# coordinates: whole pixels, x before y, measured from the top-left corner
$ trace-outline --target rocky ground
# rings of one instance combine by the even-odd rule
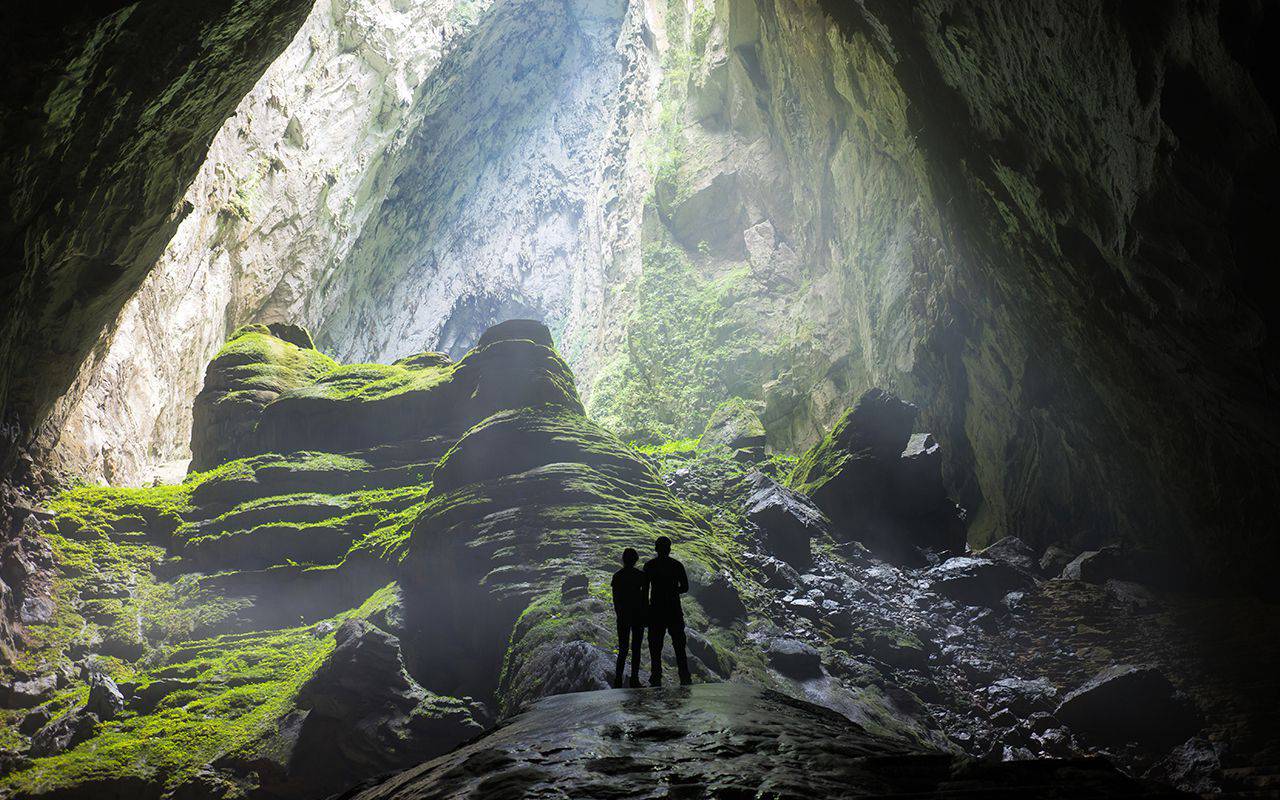
[[[775,691],[728,683],[669,689],[617,690],[548,698],[480,740],[371,787],[360,787],[342,796],[362,800],[480,796],[490,798],[633,797],[638,798],[857,797],[919,795],[938,797],[1008,794],[1023,797],[1174,797],[1178,793],[1127,779],[1099,760],[1079,760],[987,763],[871,735],[841,715]]]
[[[1033,782],[1049,793],[1139,791],[1125,773],[1189,790],[1275,791],[1275,613],[1263,603],[1186,596],[1167,584],[1178,571],[1143,551],[1037,552],[1013,538],[976,553],[964,550],[965,513],[943,491],[940,444],[915,428],[915,408],[885,391],[868,391],[821,442],[797,458],[768,453],[752,404],[731,398],[715,410],[700,438],[627,446],[586,416],[570,371],[541,323],[513,321],[490,328],[461,360],[426,352],[389,364],[340,364],[314,350],[306,330],[285,324],[241,328],[211,362],[195,406],[195,469],[183,483],[136,489],[76,487],[29,511],[24,535],[3,553],[4,602],[18,617],[0,681],[0,792],[19,797],[315,798],[443,754],[497,724],[496,732],[371,792],[371,796],[449,796],[483,788],[486,795],[611,796],[639,783],[645,791],[736,796],[738,782],[772,764],[780,797],[809,779],[817,796],[852,780],[863,791],[992,791]],[[695,681],[693,693],[611,692],[614,628],[606,586],[624,546],[648,550],[656,535],[670,536],[692,579],[685,605]],[[1073,760],[1103,754],[1115,767]]]

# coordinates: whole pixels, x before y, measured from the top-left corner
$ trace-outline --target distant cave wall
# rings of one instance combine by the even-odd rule
[[[321,286],[317,296],[318,343],[342,358],[388,360],[426,349],[465,347],[498,311],[540,317],[556,330],[571,358],[580,317],[601,304],[600,264],[628,235],[633,206],[632,131],[646,113],[642,4],[616,0],[508,0],[494,4],[465,43],[442,62],[422,107],[422,121],[397,157],[396,177],[332,281]]]
[[[653,191],[646,206],[639,265],[609,278],[621,288],[590,364],[590,411],[625,436],[692,436],[714,402],[737,393],[757,403],[775,446],[805,447],[866,387],[883,384],[916,402],[948,452],[948,481],[971,513],[973,542],[1014,533],[1034,543],[1089,547],[1116,540],[1164,549],[1214,581],[1257,580],[1278,549],[1270,532],[1278,491],[1275,322],[1261,287],[1277,160],[1273,86],[1264,82],[1260,55],[1278,12],[1267,4],[1062,2],[1041,4],[773,2],[668,3],[661,30],[663,84],[658,92]]]
[[[0,220],[0,292],[5,299],[0,316],[0,404],[5,434],[0,466],[7,470],[19,448],[72,382],[79,367],[145,277],[189,209],[181,201],[219,127],[301,25],[313,0],[213,0],[199,3],[70,3],[10,4],[4,9],[6,98],[0,118],[0,194],[5,204]]]
[[[148,275],[79,370],[75,383],[57,402],[38,432],[37,445],[51,466],[81,478],[119,484],[149,481],[160,464],[188,457],[192,400],[202,385],[204,367],[232,329],[249,321],[314,323],[315,288],[329,278],[375,210],[377,201],[394,178],[392,157],[418,122],[420,91],[447,53],[466,37],[486,4],[441,0],[405,5],[391,0],[320,0],[279,58],[264,73],[214,137],[204,162],[181,202],[189,210]]]
[[[908,98],[907,117],[923,155],[946,245],[961,273],[952,295],[955,336],[962,342],[955,383],[924,402],[928,414],[940,408],[963,412],[963,426],[950,434],[967,438],[984,501],[978,520],[980,533],[1088,546],[1118,539],[1172,551],[1190,567],[1226,585],[1261,584],[1265,566],[1278,555],[1273,522],[1280,493],[1277,420],[1276,314],[1259,288],[1271,257],[1266,233],[1276,216],[1277,143],[1273,86],[1264,82],[1257,55],[1276,31],[1278,9],[1264,3],[895,3],[826,4],[845,36],[872,41]]]

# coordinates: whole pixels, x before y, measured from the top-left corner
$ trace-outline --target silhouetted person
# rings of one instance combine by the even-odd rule
[[[639,556],[634,548],[625,548],[622,558],[624,566],[614,574],[611,583],[614,608],[617,617],[618,647],[615,678],[615,685],[621,688],[628,647],[631,651],[631,668],[630,687],[640,687],[639,672],[642,642],[645,624],[647,601],[647,578],[644,572],[636,568]]]
[[[682,686],[692,683],[688,667],[683,613],[679,597],[688,591],[689,583],[685,569],[680,562],[670,557],[671,541],[668,537],[658,537],[655,543],[656,557],[645,563],[644,573],[648,580],[649,647],[651,658],[650,686],[660,686],[662,679],[662,650],[666,633],[670,633]]]

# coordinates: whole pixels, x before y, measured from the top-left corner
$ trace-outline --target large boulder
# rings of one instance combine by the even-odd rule
[[[88,677],[89,694],[83,711],[96,715],[101,720],[108,720],[113,719],[124,710],[125,704],[124,696],[112,678],[100,672],[91,672]]]
[[[765,650],[769,665],[783,675],[796,680],[807,680],[819,678],[823,675],[820,653],[813,647],[796,639],[779,637],[770,641]]]
[[[0,708],[13,709],[33,707],[47,700],[57,688],[57,681],[54,673],[41,676],[15,680],[0,683]]]
[[[701,453],[710,452],[718,449],[736,452],[740,450],[762,453],[766,443],[766,436],[764,426],[756,412],[741,398],[733,398],[719,404],[713,411],[698,441],[697,450]]]
[[[1150,586],[1170,587],[1181,585],[1184,570],[1170,555],[1153,551],[1110,545],[1097,550],[1085,551],[1063,567],[1061,577],[1068,580],[1078,580],[1095,584],[1104,584],[1113,579],[1138,583]]]
[[[33,735],[28,755],[34,759],[58,754],[66,751],[95,735],[100,722],[97,716],[81,709],[75,709],[50,722]]]
[[[871,389],[842,417],[829,435],[802,456],[790,478],[790,486],[809,496],[832,521],[835,533],[843,539],[860,541],[883,557],[900,561],[918,561],[920,548],[959,553],[964,547],[964,514],[947,496],[941,480],[940,447],[929,434],[911,434],[916,408],[884,390]]]
[[[302,450],[352,451],[439,436],[456,437],[478,422],[499,411],[546,405],[582,414],[582,408],[569,367],[550,346],[550,333],[540,322],[512,321],[494,327],[507,329],[491,336],[455,364],[429,352],[388,365],[364,364],[335,367],[315,381],[284,393],[262,409],[255,436],[257,450],[268,452],[288,452]]]
[[[995,561],[1007,563],[1032,574],[1036,573],[1039,569],[1039,563],[1034,550],[1020,538],[1013,536],[1006,536],[978,552],[977,555]]]
[[[334,650],[298,692],[296,706],[305,713],[285,760],[287,776],[278,788],[287,787],[293,796],[324,792],[325,787],[344,785],[354,779],[409,766],[449,750],[482,731],[467,700],[436,695],[422,688],[406,672],[398,639],[361,619],[350,619],[336,629]]]
[[[520,340],[526,340],[549,348],[554,346],[550,331],[546,325],[540,321],[528,319],[511,319],[496,324],[488,328],[479,338],[475,347],[479,349],[499,341]]]
[[[261,410],[287,390],[310,384],[336,366],[336,362],[314,349],[305,330],[297,326],[276,326],[275,330],[263,325],[247,325],[236,330],[206,368],[204,385],[194,402],[191,446],[193,471],[201,471],[255,451],[255,430]]]
[[[1133,743],[1152,752],[1162,752],[1186,740],[1200,728],[1202,723],[1198,712],[1188,699],[1180,693],[1157,668],[1149,666],[1117,665],[1104,670],[1065,696],[1055,712],[1055,716],[1089,741],[1106,746],[1122,746]]]
[[[391,800],[395,798],[485,797],[503,800],[553,794],[564,797],[775,797],[819,799],[861,797],[1014,797],[1032,800],[1114,797],[1172,798],[1180,795],[1127,778],[1102,760],[1083,761],[978,762],[964,756],[884,734],[877,725],[853,723],[850,718],[883,719],[873,692],[867,692],[845,713],[749,684],[730,682],[640,693],[626,689],[559,695],[542,701],[522,715],[437,760],[343,794],[351,800]]]
[[[942,564],[929,570],[926,574],[932,582],[932,588],[940,594],[965,605],[998,608],[1003,598],[1010,593],[1029,587],[1034,581],[1027,573],[1010,564],[983,558],[963,556],[949,559]]]
[[[811,541],[825,533],[829,524],[820,510],[802,495],[787,488],[761,472],[753,472],[746,480],[751,491],[747,501],[746,518],[759,529],[770,554],[801,570],[812,564]]]

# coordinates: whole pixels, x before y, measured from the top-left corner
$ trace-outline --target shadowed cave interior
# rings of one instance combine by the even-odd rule
[[[1279,172],[1275,84],[1266,63],[1280,8],[1264,1],[984,3],[944,0],[221,0],[192,4],[67,1],[3,10],[5,87],[0,119],[0,290],[0,797],[302,800],[429,797],[1274,796],[1280,791],[1277,400],[1276,313],[1267,288]],[[693,686],[677,687],[670,648],[663,688],[615,688],[616,632],[608,582],[627,546],[650,558],[656,537],[669,536],[691,582],[683,601]]]

